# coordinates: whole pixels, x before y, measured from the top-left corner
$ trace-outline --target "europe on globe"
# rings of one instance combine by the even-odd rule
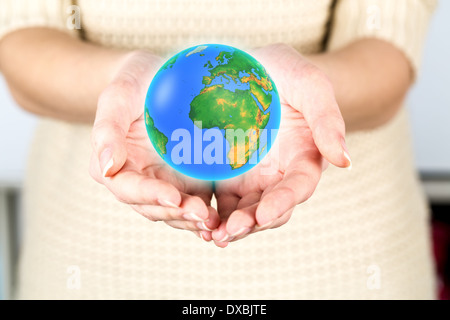
[[[231,178],[242,174],[257,165],[269,151],[274,142],[280,125],[281,113],[280,102],[276,86],[263,66],[248,53],[230,46],[218,44],[206,44],[185,49],[168,60],[154,76],[147,93],[145,105],[145,122],[148,134],[154,148],[167,164],[179,172],[194,178],[213,181]]]

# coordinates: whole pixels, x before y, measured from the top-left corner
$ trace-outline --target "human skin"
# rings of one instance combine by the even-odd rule
[[[218,211],[210,205],[212,189],[210,184],[187,178],[167,168],[149,142],[143,119],[143,107],[147,89],[154,75],[163,62],[161,58],[144,51],[124,51],[105,48],[73,38],[62,32],[46,28],[28,28],[9,33],[0,42],[0,68],[16,101],[26,110],[39,115],[75,122],[94,124],[92,136],[93,153],[90,165],[90,172],[94,179],[108,188],[120,201],[130,204],[133,209],[153,221],[164,221],[173,227],[193,231],[207,241],[213,240],[221,248],[256,231],[280,226],[288,221],[294,207],[311,196],[327,163],[344,168],[349,167],[351,162],[345,143],[345,130],[350,131],[375,128],[389,121],[399,108],[413,79],[410,64],[404,55],[391,44],[377,39],[361,39],[337,51],[303,56],[287,45],[277,44],[252,50],[251,54],[264,65],[276,82],[281,97],[283,110],[282,129],[277,140],[283,159],[268,155],[268,161],[277,164],[277,173],[268,175],[254,169],[249,174],[217,184]]]

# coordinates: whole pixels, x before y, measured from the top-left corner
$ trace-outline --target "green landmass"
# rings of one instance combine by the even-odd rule
[[[225,138],[230,145],[230,150],[227,155],[231,168],[235,169],[243,166],[259,148],[260,131],[265,128],[270,118],[270,112],[265,113],[272,103],[272,96],[269,92],[275,88],[263,66],[255,60],[250,58],[242,51],[237,50],[232,52],[223,51],[214,59],[219,63],[214,67],[209,60],[204,66],[208,68],[209,75],[203,77],[202,82],[204,86],[200,93],[191,102],[189,116],[194,123],[198,121],[202,121],[202,128],[217,128],[225,130]],[[233,92],[224,88],[223,84],[211,85],[214,79],[221,76],[236,83],[249,83],[250,90],[241,90],[237,89]],[[233,135],[227,133],[227,129],[239,129],[250,133],[246,138],[244,144]],[[237,158],[244,155],[244,159]]]
[[[147,111],[145,113],[145,120],[148,130],[150,138],[156,150],[160,155],[161,157],[165,157],[164,156],[167,152],[166,146],[168,142],[168,137],[156,128],[154,124],[154,120],[149,115]]]
[[[182,51],[171,58],[167,61],[166,62],[161,68],[161,70],[164,70],[171,69],[178,59]]]
[[[189,57],[191,55],[202,52],[203,51],[208,47],[206,46],[199,46],[197,47],[186,54],[186,57]],[[200,54],[200,56],[204,56],[204,54]]]
[[[213,66],[209,60],[208,62],[204,64],[204,68],[209,68],[207,69],[213,68]]]
[[[241,167],[249,160],[254,152],[258,150],[259,144],[260,130],[265,128],[270,118],[270,112],[264,114],[260,109],[249,91],[236,89],[235,92],[224,89],[223,85],[215,85],[206,88],[192,100],[189,116],[192,121],[202,121],[202,128],[212,128],[216,127],[223,130],[231,129],[236,130],[240,129],[250,134],[245,139],[244,145],[233,135],[229,135],[226,130],[225,137],[230,146],[230,150],[227,156],[230,162],[230,166],[234,169]]]

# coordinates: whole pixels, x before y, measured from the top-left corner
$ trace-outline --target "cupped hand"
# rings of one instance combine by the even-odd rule
[[[255,232],[281,226],[289,220],[295,206],[307,200],[313,193],[328,162],[342,168],[351,168],[351,162],[345,143],[345,125],[336,101],[332,85],[325,74],[291,47],[283,44],[277,44],[254,50],[251,54],[265,67],[277,86],[281,104],[281,124],[275,144],[260,164],[245,174],[229,180],[217,182],[215,191],[221,220],[219,227],[211,233],[216,246],[225,247],[231,241],[235,241]]]
[[[137,51],[128,54],[122,59],[113,80],[101,94],[99,98],[95,121],[92,132],[92,139],[93,151],[90,164],[90,174],[98,182],[106,186],[120,201],[130,205],[136,211],[145,217],[153,221],[163,221],[175,228],[190,230],[207,240],[211,240],[211,230],[217,227],[220,221],[218,213],[210,204],[213,189],[209,183],[203,183],[179,174],[163,162],[151,143],[147,135],[144,118],[144,107],[147,90],[153,77],[162,64],[162,60],[158,57],[144,51]]]

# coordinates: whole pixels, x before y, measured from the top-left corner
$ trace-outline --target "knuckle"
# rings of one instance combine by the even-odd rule
[[[291,199],[296,199],[297,197],[297,192],[295,192],[291,187],[287,187],[288,186],[281,188],[281,189],[286,196],[287,197]]]
[[[139,90],[140,85],[137,79],[133,76],[128,73],[123,73],[105,88],[101,94],[99,98],[100,101],[108,100],[111,98],[116,98],[122,96],[131,96]]]
[[[130,75],[131,74],[123,73],[117,82],[114,82],[113,85],[118,92],[124,93],[131,94],[135,93],[140,87],[140,85],[136,78]]]

